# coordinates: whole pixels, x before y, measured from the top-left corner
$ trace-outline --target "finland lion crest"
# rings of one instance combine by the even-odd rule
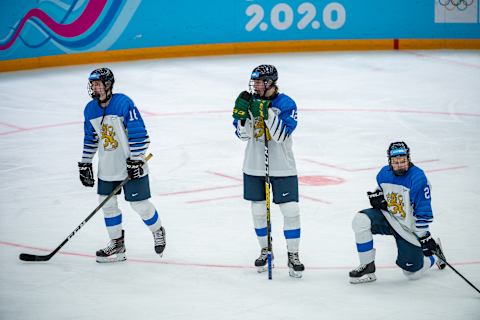
[[[114,139],[116,134],[114,131],[113,127],[105,124],[103,124],[102,127],[102,135],[101,139],[104,141],[103,146],[105,151],[110,151],[115,150],[118,146],[118,141]]]

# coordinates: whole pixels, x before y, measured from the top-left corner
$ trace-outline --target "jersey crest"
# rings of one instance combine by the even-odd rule
[[[110,151],[115,150],[118,146],[118,142],[115,138],[116,132],[115,134],[113,126],[105,124],[102,124],[102,134],[101,139],[104,141],[103,146],[105,151]]]
[[[386,195],[386,199],[388,204],[389,211],[393,214],[396,215],[400,215],[404,220],[406,216],[405,207],[404,196],[395,192],[391,192]]]
[[[257,118],[259,119],[255,119],[254,134],[256,141],[263,141],[264,137],[264,132],[265,128],[264,123],[261,118]],[[269,141],[272,139],[270,135],[269,131],[267,131],[267,140]]]

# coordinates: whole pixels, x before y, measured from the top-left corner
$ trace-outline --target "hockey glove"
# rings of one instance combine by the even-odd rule
[[[127,169],[128,175],[130,179],[137,179],[141,177],[143,175],[144,171],[142,167],[144,163],[142,160],[135,160],[128,158],[126,162],[127,164]]]
[[[265,120],[269,119],[268,118],[268,109],[270,105],[270,101],[268,100],[266,100],[256,99],[251,102],[250,107],[252,114],[255,119],[259,118],[263,118]]]
[[[87,187],[93,187],[94,185],[94,178],[93,174],[92,163],[90,163],[78,162],[79,171],[80,179],[83,185]]]
[[[251,99],[251,95],[248,91],[244,91],[240,93],[235,102],[235,104],[232,115],[234,119],[239,120],[246,120],[249,116],[248,111],[250,104]]]
[[[430,232],[427,231],[427,232],[424,236],[419,238],[419,239],[424,256],[431,256],[435,253],[437,249],[437,245],[435,241],[431,236]]]
[[[388,209],[387,203],[384,197],[382,190],[377,190],[374,192],[367,192],[368,197],[372,208],[377,209],[383,210],[387,211]]]

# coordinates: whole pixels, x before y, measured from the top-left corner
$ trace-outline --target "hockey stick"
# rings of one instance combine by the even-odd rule
[[[479,293],[480,293],[480,290],[468,280],[459,272],[452,266],[447,262],[445,258],[443,258],[441,254],[437,251],[435,251],[435,256],[436,254],[437,258],[441,260],[448,266],[458,275],[464,280],[473,288]]]
[[[269,135],[263,112],[263,101],[260,106],[260,110],[261,120],[263,124],[264,131],[265,151],[265,184],[266,208],[267,230],[267,240],[268,252],[267,257],[268,275],[268,279],[272,281],[272,252],[271,229],[270,204],[270,188],[269,165],[269,158],[268,137]]]
[[[47,261],[51,259],[73,236],[82,228],[84,224],[90,220],[105,204],[108,201],[129,181],[129,177],[127,177],[90,213],[85,220],[82,221],[58,247],[48,255],[38,255],[23,253],[19,254],[19,259],[23,261]],[[148,154],[145,159],[146,162],[154,155]]]

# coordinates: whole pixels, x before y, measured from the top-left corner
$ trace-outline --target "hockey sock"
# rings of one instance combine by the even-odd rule
[[[286,240],[288,252],[299,252],[300,234],[301,234],[300,221],[299,207],[297,202],[289,202],[280,204],[279,205],[280,209],[284,217],[284,235]]]
[[[110,239],[119,239],[122,235],[122,213],[118,207],[117,198],[116,196],[113,196],[102,208],[104,214],[104,218],[106,227],[109,234]],[[100,203],[108,196],[100,195],[99,198]]]
[[[266,201],[252,201],[251,206],[253,221],[254,226],[258,241],[261,248],[264,248],[268,246],[267,235],[266,207]]]
[[[375,260],[375,252],[372,233],[371,232],[371,222],[367,215],[361,213],[357,213],[354,218],[352,222],[352,227],[354,231],[355,235],[355,239],[360,262],[362,264],[367,264]]]
[[[141,200],[143,201],[130,202],[131,207],[140,215],[144,223],[149,228],[151,232],[157,231],[161,226],[161,221],[157,212],[153,204],[148,200]]]

